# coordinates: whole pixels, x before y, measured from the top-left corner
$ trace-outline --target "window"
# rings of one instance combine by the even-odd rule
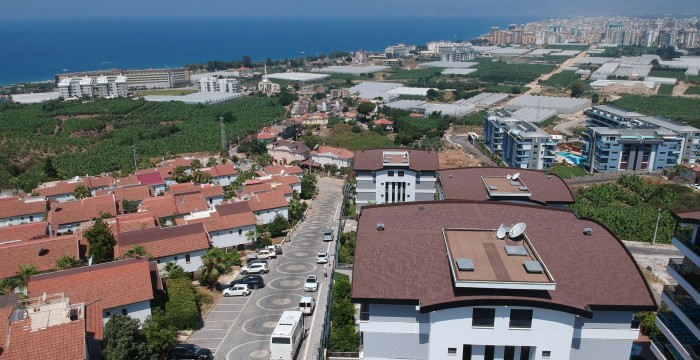
[[[105,312],[106,316],[107,317],[108,317],[112,314],[108,311]]]
[[[229,234],[232,234],[234,232],[231,230],[230,229]]]
[[[473,317],[472,326],[477,327],[493,327],[494,325],[495,313],[495,309],[491,308],[473,308]]]
[[[238,231],[238,235],[241,236],[242,234],[242,229],[239,229]]]
[[[126,308],[125,308],[121,310],[122,315],[126,316],[127,314],[128,316],[128,312]]]
[[[388,171],[388,175],[389,177],[393,177],[394,175],[394,171]]]
[[[470,344],[464,344],[463,347],[462,356],[462,360],[471,360],[472,358],[472,345]]]
[[[456,355],[457,349],[458,348],[448,348],[448,352],[447,350],[448,355]]]
[[[176,256],[174,256],[174,261],[177,261],[178,259],[178,257]]]
[[[514,346],[506,346],[504,352],[504,360],[514,360],[515,348]]]
[[[189,264],[191,260],[190,254],[186,254],[185,256],[185,260],[187,264]]]
[[[34,221],[34,217],[35,216],[31,215],[30,214],[29,219],[32,223]]]
[[[421,177],[420,174],[416,174],[416,184],[420,184]]]
[[[519,309],[512,309],[510,313],[510,319],[509,328],[531,328],[532,319],[532,315],[533,311],[531,310]]]
[[[523,346],[522,348],[521,346],[520,359],[521,360],[529,360],[530,358],[530,347],[528,346]]]
[[[485,346],[485,351],[484,360],[494,360],[495,348],[496,347],[492,345],[489,345]]]
[[[399,177],[403,177],[404,175],[404,171],[398,171],[398,175]]]
[[[543,359],[547,359],[551,358],[551,351],[542,351],[542,357]]]
[[[159,259],[155,261],[157,261],[157,264],[160,264],[161,261]]]

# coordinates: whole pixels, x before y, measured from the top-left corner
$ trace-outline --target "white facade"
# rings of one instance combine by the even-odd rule
[[[226,176],[222,176],[214,177],[212,179],[212,183],[221,185],[222,186],[227,186],[231,185],[231,183],[235,181],[237,177],[237,175],[224,175]]]
[[[14,225],[18,225],[27,223],[38,222],[45,220],[44,211],[40,213],[26,214],[5,218],[0,218],[0,227],[2,227]]]
[[[496,310],[492,326],[472,326],[473,307],[461,307],[421,313],[412,305],[397,305],[369,304],[369,320],[359,322],[362,334],[364,359],[464,359],[464,352],[471,351],[471,360],[484,360],[487,352],[493,352],[493,359],[521,359],[521,353],[529,353],[528,360],[552,359],[628,359],[633,341],[637,339],[639,329],[631,329],[632,312],[597,312],[589,319],[569,313],[549,309],[513,306],[478,306]],[[510,328],[511,310],[532,310],[532,320],[529,327]]]
[[[80,226],[81,222],[74,222],[76,223],[63,224],[59,224],[57,228],[56,233],[59,234],[74,233],[76,229]]]
[[[72,201],[76,200],[74,193],[65,193],[67,194],[62,194],[46,196],[47,201],[53,199],[57,201],[58,202],[65,202]]]
[[[224,200],[224,196],[222,194],[221,196],[207,197],[205,199],[210,209],[212,209],[217,205],[221,204]]]
[[[250,225],[248,226],[209,232],[209,235],[212,241],[214,247],[221,248],[235,247],[241,245],[249,244],[248,233],[251,232],[255,233],[256,229],[256,225]]]
[[[339,168],[346,168],[352,166],[352,159],[341,159],[337,157],[333,154],[327,153],[322,153],[318,154],[314,154],[310,156],[313,162],[323,165],[335,165]]]
[[[410,169],[400,169],[383,169],[375,172],[363,171],[358,171],[356,178],[356,191],[357,195],[356,200],[356,204],[360,207],[371,202],[375,204],[434,200],[436,189],[435,185],[436,177],[434,172],[424,172],[420,174]]]
[[[280,208],[264,210],[254,211],[253,212],[257,220],[258,224],[267,224],[271,223],[278,214],[282,215],[286,219],[288,219],[288,207],[285,206]]]
[[[201,92],[211,92],[234,93],[241,93],[241,86],[239,81],[235,79],[227,78],[206,77],[199,80]]]
[[[183,268],[185,272],[194,272],[200,269],[202,265],[202,257],[206,252],[206,250],[199,250],[188,253],[185,253],[171,256],[167,256],[153,259],[158,263],[158,269],[162,272],[164,267],[167,262],[174,262],[179,265]]]
[[[136,303],[126,305],[107,309],[103,309],[103,324],[105,324],[109,321],[111,316],[116,315],[127,315],[133,319],[137,319],[143,323],[146,319],[151,313],[150,301],[147,300]]]
[[[126,97],[128,87],[127,78],[121,75],[115,76],[111,75],[109,76],[89,77],[75,78],[67,77],[60,81],[58,85],[60,96],[65,98],[76,97]]]

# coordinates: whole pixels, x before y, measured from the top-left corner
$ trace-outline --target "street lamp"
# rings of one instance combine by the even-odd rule
[[[661,220],[662,211],[661,208],[658,208],[658,212],[656,224],[653,238],[652,245],[654,246],[656,242],[657,234],[660,220]]]

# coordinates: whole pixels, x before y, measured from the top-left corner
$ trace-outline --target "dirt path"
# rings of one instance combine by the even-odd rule
[[[586,116],[582,112],[569,116],[568,121],[562,123],[555,126],[553,130],[572,136],[575,134],[571,130],[572,128],[585,126],[586,122]]]
[[[558,73],[562,72],[565,67],[569,67],[574,65],[577,60],[585,56],[589,52],[586,50],[573,57],[565,61],[561,64],[554,70],[548,74],[544,74],[539,77],[532,82],[524,86],[531,88],[523,94],[527,95],[531,95],[533,93],[539,93],[542,88],[537,81],[541,80],[544,81],[548,79],[552,76]]]
[[[691,86],[683,81],[679,81],[674,87],[672,92],[672,96],[684,96],[685,91]]]

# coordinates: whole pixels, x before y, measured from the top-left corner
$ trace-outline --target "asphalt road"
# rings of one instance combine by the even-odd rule
[[[318,251],[329,251],[333,254],[336,241],[322,242],[322,232],[324,228],[332,227],[336,230],[342,196],[341,191],[343,180],[324,178],[318,180],[319,194],[306,214],[306,220],[299,224],[291,237],[291,242],[283,244],[283,254],[270,261],[270,273],[263,275],[266,284],[264,288],[252,291],[249,297],[222,297],[205,317],[203,328],[194,332],[187,341],[211,349],[215,354],[215,359],[224,360],[269,359],[269,338],[284,310],[297,310],[298,302],[302,296],[313,296],[317,302],[317,308],[313,315],[305,317],[307,336],[301,346],[297,359],[316,359],[320,341],[327,299],[329,279],[323,277],[323,265],[315,262]],[[303,292],[303,284],[306,276],[316,274],[320,280],[319,289],[316,293]]]

